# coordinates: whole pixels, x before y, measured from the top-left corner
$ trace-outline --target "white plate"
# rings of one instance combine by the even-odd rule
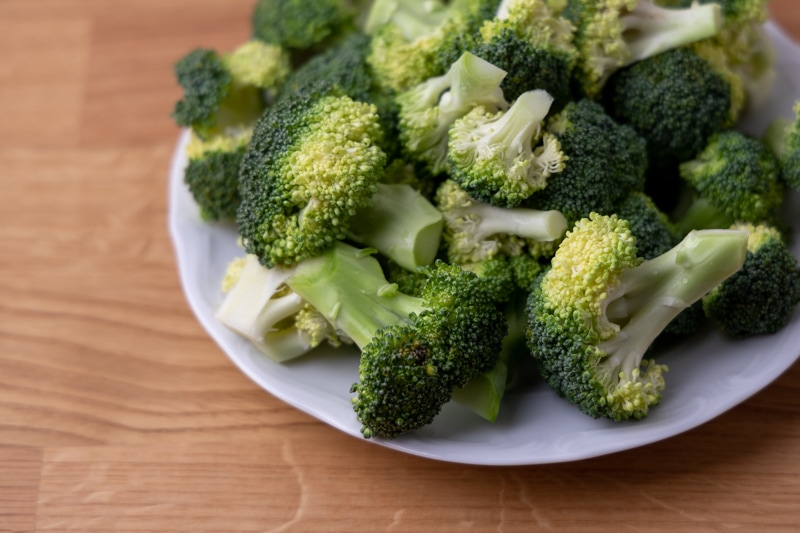
[[[708,421],[760,391],[794,363],[800,354],[800,313],[796,312],[791,323],[778,334],[733,343],[712,331],[696,336],[658,356],[659,362],[670,365],[663,402],[643,421],[619,423],[591,419],[554,394],[542,381],[507,393],[498,421],[491,425],[457,404],[448,404],[432,425],[394,440],[371,439],[370,442],[411,454],[451,462],[492,465],[540,464],[577,460],[633,448],[673,436]],[[340,430],[361,439],[360,428],[351,406],[349,389],[357,375],[358,358],[355,351],[324,349],[285,365],[274,363],[214,319],[214,309],[221,300],[220,281],[229,260],[240,255],[234,226],[207,224],[198,217],[196,206],[182,182],[185,160],[183,147],[187,139],[185,132],[178,142],[171,169],[169,188],[169,225],[176,252],[179,272],[187,299],[200,322],[240,370],[271,394]],[[775,94],[756,120],[747,122],[746,130],[759,131],[775,115],[791,116],[793,98],[800,98],[800,50],[772,24],[766,26],[777,47],[779,68]],[[800,195],[792,195],[788,205],[796,233],[800,231]],[[793,252],[800,257],[800,243],[794,242]]]

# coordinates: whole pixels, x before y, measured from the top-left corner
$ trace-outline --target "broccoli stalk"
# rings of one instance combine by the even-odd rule
[[[643,418],[660,401],[664,383],[662,374],[667,368],[652,361],[643,362],[644,355],[653,342],[674,318],[739,269],[744,262],[748,232],[728,230],[708,230],[692,232],[677,245],[663,254],[645,261],[638,257],[634,238],[626,221],[617,217],[592,214],[589,218],[580,220],[562,242],[549,267],[528,299],[528,343],[544,378],[556,391],[592,417],[604,416],[616,420]]]
[[[464,53],[451,67],[445,75],[430,78],[409,90],[398,95],[400,140],[410,160],[421,163],[434,175],[447,171],[447,154],[448,132],[453,123],[476,106],[484,106],[490,113],[508,107],[499,85],[507,73],[488,62],[470,53]]]
[[[560,144],[554,136],[548,133],[541,135],[542,125],[554,99],[547,92],[540,90],[524,92],[506,112],[488,113],[481,107],[476,108],[454,123],[449,132],[448,159],[451,165],[451,178],[473,197],[481,201],[504,207],[516,207],[535,191],[545,187],[548,177],[563,170],[567,158],[560,149]],[[541,139],[542,144],[534,149]]]
[[[588,96],[598,95],[608,77],[616,70],[666,51],[716,35],[722,27],[722,18],[720,6],[714,3],[705,5],[693,4],[687,8],[677,9],[658,6],[653,0],[570,0],[564,14],[572,13],[577,28],[575,40],[580,55],[579,64],[582,86]]]
[[[475,263],[502,253],[509,256],[520,255],[520,249],[530,242],[554,241],[562,237],[567,228],[566,218],[557,210],[544,211],[525,208],[505,208],[478,201],[471,197],[452,180],[446,180],[437,191],[436,203],[443,215],[445,222],[444,237],[447,243],[448,257],[450,261],[460,264]]]
[[[357,211],[350,219],[349,237],[356,242],[373,248],[402,267],[412,271],[421,266],[431,265],[438,253],[443,227],[443,218],[441,212],[416,190],[407,184],[391,184],[379,183],[369,205]]]
[[[227,327],[249,341],[258,349],[274,361],[282,363],[303,355],[326,340],[333,345],[339,345],[339,338],[326,320],[311,309],[301,297],[286,287],[286,280],[292,274],[291,270],[278,267],[271,269],[265,268],[254,255],[248,255],[230,264],[225,297],[215,314],[216,318]]]

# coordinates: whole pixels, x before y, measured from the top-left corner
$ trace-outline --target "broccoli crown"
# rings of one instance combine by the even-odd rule
[[[574,28],[568,20],[553,15],[543,0],[520,0],[513,2],[506,14],[488,19],[475,33],[462,33],[447,42],[441,49],[437,57],[444,70],[464,52],[468,51],[508,72],[500,87],[508,101],[514,101],[524,92],[536,89],[545,90],[555,98],[554,107],[557,111],[573,98],[571,83],[572,72],[577,56],[572,40]]]
[[[787,184],[797,191],[800,191],[800,100],[794,104],[793,110],[796,116],[786,130],[784,145],[784,150],[781,155],[780,161],[782,166],[782,175]]]
[[[649,58],[617,72],[608,82],[605,93],[606,108],[616,120],[630,125],[646,140],[650,164],[656,167],[673,165],[692,158],[705,146],[709,137],[722,130],[728,120],[731,107],[731,86],[715,68],[690,48],[679,48]]]
[[[256,125],[251,143],[242,160],[240,174],[240,192],[242,199],[237,215],[239,232],[247,252],[257,255],[266,266],[287,265],[318,254],[346,235],[348,220],[359,208],[368,205],[385,165],[385,155],[376,143],[380,140],[381,132],[374,106],[331,94],[329,89],[322,88],[320,92],[310,91],[275,105],[266,112]]]
[[[235,220],[240,200],[238,185],[238,169],[248,142],[252,134],[252,130],[246,130],[236,135],[222,135],[204,141],[193,135],[187,147],[188,162],[184,174],[184,180],[198,206],[203,219],[212,221],[223,220]]]
[[[448,170],[447,157],[448,132],[453,123],[477,106],[483,106],[489,113],[508,107],[499,85],[506,73],[493,65],[467,52],[460,57],[444,75],[430,78],[397,96],[399,137],[408,160],[420,164],[432,175],[442,174]]]
[[[346,1],[342,0],[257,0],[252,15],[252,28],[254,38],[268,43],[295,50],[309,49],[342,32],[351,25],[354,15]]]
[[[559,141],[550,134],[541,135],[542,126],[553,99],[542,89],[523,93],[508,110],[488,114],[483,107],[477,107],[453,123],[449,131],[447,156],[451,166],[450,177],[472,196],[481,201],[504,207],[516,207],[537,190],[544,188],[550,175],[563,171],[566,158],[561,150]],[[533,147],[541,141],[541,146]]]
[[[475,200],[455,182],[451,180],[445,180],[437,191],[435,201],[444,218],[444,231],[442,236],[448,260],[458,264],[477,263],[501,254],[511,257],[526,253],[526,248],[542,241],[553,241],[562,237],[567,227],[567,221],[561,213],[554,210],[546,211],[524,208],[503,208]]]
[[[199,130],[212,127],[215,123],[214,115],[220,104],[230,91],[232,83],[232,77],[221,58],[214,50],[202,49],[195,49],[177,61],[174,67],[174,72],[178,82],[184,91],[183,98],[177,102],[173,113],[173,117],[179,126],[193,127]]]
[[[735,224],[732,228],[749,232],[746,258],[741,269],[708,293],[702,300],[704,312],[723,332],[733,337],[744,337],[774,333],[787,324],[800,300],[800,265],[782,238],[779,230],[764,224]]]
[[[438,0],[423,2],[415,0],[376,0],[371,6],[366,32],[372,36],[368,57],[368,61],[373,70],[377,86],[391,93],[398,93],[408,90],[429,78],[443,74],[460,55],[452,57],[452,61],[445,62],[440,59],[441,51],[452,47],[448,43],[467,33],[472,33],[479,23],[493,14],[497,0],[456,0],[446,4]]]
[[[478,277],[486,286],[488,292],[496,302],[502,304],[507,303],[512,299],[516,292],[517,287],[514,269],[510,258],[504,255],[497,255],[491,258],[484,259],[479,262],[459,265],[464,269],[475,273]]]
[[[718,4],[692,4],[689,8],[669,9],[656,5],[653,0],[569,0],[563,16],[570,17],[576,26],[575,43],[579,54],[578,69],[581,85],[586,95],[592,97],[598,95],[609,76],[616,70],[669,50],[716,35],[722,27],[722,18]]]
[[[712,206],[722,212],[734,221],[749,222],[757,222],[772,219],[777,216],[783,200],[783,186],[780,180],[780,170],[779,165],[773,154],[763,142],[734,130],[728,130],[712,136],[705,148],[693,159],[682,163],[679,168],[681,176],[696,192]]]
[[[259,88],[248,83],[248,75],[253,73],[242,68],[237,60],[230,61],[236,55],[221,57],[216,51],[197,48],[176,62],[174,70],[177,80],[183,91],[183,98],[177,102],[172,116],[179,126],[190,127],[196,135],[205,138],[222,133],[229,129],[239,129],[251,126],[263,111],[265,104]],[[286,74],[278,61],[269,65],[278,81]],[[237,79],[240,74],[245,75],[245,79]]]
[[[253,86],[261,89],[274,91],[280,88],[291,70],[289,55],[282,47],[257,40],[251,40],[236,48],[233,53],[224,58],[227,67],[235,81],[240,84]]]
[[[492,368],[497,360],[506,326],[503,316],[485,285],[476,275],[457,266],[438,262],[426,270],[427,281],[417,297],[398,292],[397,286],[388,282],[378,262],[368,251],[339,243],[323,254],[295,265],[285,284],[330,321],[336,330],[353,341],[362,350],[358,382],[353,385],[354,406],[365,437],[378,436],[392,438],[430,422],[450,398],[453,388],[463,386],[476,376]]]
[[[528,343],[544,378],[558,393],[593,417],[605,416],[615,420],[646,417],[650,408],[660,402],[664,385],[663,373],[667,368],[652,361],[643,361],[645,352],[675,316],[698,300],[711,288],[742,266],[746,245],[746,233],[740,231],[712,230],[692,233],[676,246],[658,257],[643,262],[638,253],[628,222],[617,217],[592,214],[589,218],[580,220],[567,235],[528,300]]]
[[[302,65],[293,70],[285,82],[277,99],[278,100],[305,92],[310,87],[318,84],[320,80],[326,80],[329,84],[355,100],[362,101],[370,101],[372,90],[372,78],[366,62],[366,51],[370,38],[359,32],[353,32],[335,45],[315,55]]]
[[[631,232],[636,239],[638,255],[645,259],[651,259],[671,249],[679,240],[677,229],[665,213],[658,208],[651,197],[640,191],[634,191],[620,203],[617,212],[619,217],[628,221]]]
[[[586,99],[569,104],[549,121],[548,130],[560,143],[562,152],[568,158],[563,171],[550,177],[545,188],[535,192],[529,197],[525,205],[542,210],[559,210],[572,223],[594,212],[609,214],[613,212],[617,204],[633,190],[643,190],[647,163],[645,142],[630,126],[618,124],[608,115],[600,104]]]

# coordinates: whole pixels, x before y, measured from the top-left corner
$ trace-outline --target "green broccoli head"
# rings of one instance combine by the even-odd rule
[[[439,52],[438,59],[444,70],[462,54],[468,51],[508,72],[501,85],[505,98],[510,101],[516,100],[522,93],[537,89],[545,90],[554,97],[554,109],[559,110],[573,98],[571,81],[577,57],[577,52],[572,42],[574,28],[568,20],[553,15],[543,0],[517,0],[513,2],[503,2],[496,16],[486,20],[475,33],[462,33],[446,43]]]
[[[645,142],[630,126],[619,124],[608,115],[600,104],[584,99],[569,104],[559,113],[550,119],[547,129],[560,144],[561,150],[567,159],[563,171],[549,177],[546,187],[533,193],[524,204],[529,207],[545,210],[559,210],[571,224],[593,212],[612,213],[619,202],[632,191],[643,190],[647,160]]]
[[[542,127],[553,100],[543,89],[523,93],[506,112],[489,113],[482,107],[477,107],[453,123],[450,129],[447,155],[451,166],[450,177],[472,196],[478,200],[502,207],[517,207],[535,191],[545,187],[550,176],[563,170],[567,158],[563,153],[556,137],[548,133],[542,134]]]
[[[369,204],[385,165],[385,155],[378,145],[382,134],[374,106],[355,101],[346,96],[335,96],[326,88],[288,99],[272,107],[256,125],[251,143],[242,160],[240,176],[240,191],[242,199],[237,215],[238,226],[246,251],[258,256],[266,266],[288,265],[318,254],[346,235],[348,220],[358,209]]]
[[[216,136],[204,141],[195,135],[191,137],[186,149],[188,161],[184,174],[184,180],[200,210],[201,217],[208,221],[235,220],[240,200],[238,185],[238,173],[240,163],[252,134],[250,129],[233,134]]]
[[[399,137],[407,160],[423,166],[432,175],[442,174],[448,170],[447,156],[448,132],[453,123],[477,106],[483,106],[489,113],[508,107],[499,86],[506,73],[502,70],[470,53],[465,53],[451,67],[446,74],[428,79],[413,88],[398,95],[396,100],[399,107]]]
[[[780,167],[774,155],[764,143],[759,140],[734,130],[728,130],[712,136],[705,148],[695,158],[681,164],[679,168],[681,177],[711,209],[717,210],[731,222],[757,222],[773,220],[778,216],[783,200],[783,185],[780,179]],[[680,223],[685,230],[702,227],[694,222],[694,216],[690,210]]]
[[[793,106],[794,117],[791,119],[780,117],[774,120],[767,129],[764,136],[764,142],[769,147],[780,163],[782,180],[790,187],[796,191],[800,191],[800,99]]]
[[[655,167],[669,167],[692,158],[705,146],[709,138],[723,129],[730,119],[732,93],[730,82],[712,65],[692,48],[686,47],[669,51],[639,62],[616,73],[607,84],[604,96],[608,113],[622,123],[629,124],[646,140],[650,164]]]
[[[298,263],[287,270],[285,284],[306,303],[327,319],[341,337],[351,339],[361,351],[358,383],[353,384],[353,404],[365,437],[394,437],[430,423],[450,397],[454,388],[463,386],[475,377],[492,368],[496,362],[506,330],[506,322],[487,286],[473,273],[456,266],[439,262],[423,271],[427,279],[417,296],[405,294],[387,280],[378,261],[368,249],[361,249],[339,242],[322,254]]]
[[[678,230],[666,214],[658,208],[652,198],[643,192],[639,191],[634,191],[620,203],[616,213],[619,217],[628,221],[631,232],[635,237],[639,256],[645,259],[651,259],[671,249],[680,239]]]
[[[223,56],[213,50],[203,49],[193,50],[177,62],[174,69],[177,80],[183,91],[183,98],[176,103],[173,118],[179,126],[190,127],[196,135],[205,138],[224,133],[229,129],[239,129],[251,127],[265,109],[264,91],[277,91],[290,71],[288,57],[283,49],[255,41],[248,41],[229,54]]]
[[[663,378],[664,366],[643,359],[647,350],[672,319],[741,267],[744,258],[747,234],[741,231],[713,230],[692,233],[676,246],[658,257],[645,261],[640,258],[628,222],[617,217],[592,214],[589,218],[580,220],[562,242],[551,263],[528,299],[528,344],[544,378],[556,392],[592,417],[607,417],[615,420],[638,419],[647,415],[650,408],[660,402],[665,383]]]
[[[731,228],[749,232],[747,254],[742,268],[708,293],[702,300],[704,313],[726,334],[738,338],[774,333],[787,324],[800,300],[800,266],[778,230],[766,224],[736,224]]]
[[[453,263],[460,264],[478,263],[502,254],[511,257],[525,253],[530,248],[541,242],[555,241],[561,238],[567,228],[567,219],[557,210],[543,211],[525,208],[506,208],[494,206],[474,199],[452,180],[445,180],[437,191],[435,201],[444,218],[443,240],[448,260]]]
[[[252,15],[253,38],[292,50],[305,50],[313,48],[353,27],[355,13],[348,2],[344,0],[257,0]]]
[[[564,15],[572,20],[576,26],[575,41],[579,56],[578,65],[578,78],[585,94],[590,97],[598,96],[609,76],[619,69],[672,49],[716,35],[722,27],[721,11],[718,4],[693,4],[687,8],[678,9],[661,7],[652,0],[568,0]]]

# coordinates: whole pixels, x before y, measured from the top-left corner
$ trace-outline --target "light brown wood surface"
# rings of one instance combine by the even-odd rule
[[[0,385],[0,532],[61,531],[99,532],[304,531],[315,532],[452,531],[797,531],[800,526],[800,366],[794,366],[763,392],[715,420],[679,436],[649,446],[591,460],[544,466],[493,468],[447,464],[401,454],[343,434],[271,397],[238,371],[201,328],[184,300],[166,224],[168,166],[178,131],[168,115],[180,94],[172,76],[172,63],[196,45],[228,50],[247,36],[252,0],[0,0]],[[800,12],[794,0],[774,0],[773,16],[795,38],[800,40]]]

